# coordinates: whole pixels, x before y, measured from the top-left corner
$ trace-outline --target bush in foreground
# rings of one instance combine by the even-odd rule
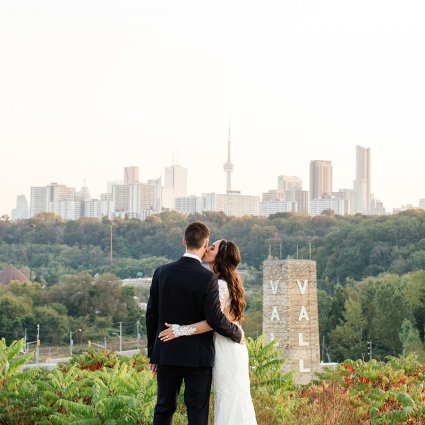
[[[335,370],[327,369],[312,383],[306,386],[297,386],[293,383],[291,374],[283,375],[281,369],[284,361],[278,359],[279,352],[272,342],[267,345],[261,337],[255,340],[248,338],[247,344],[250,354],[250,373],[253,399],[259,425],[281,423],[303,425],[406,424],[411,425],[425,423],[425,394],[424,377],[425,367],[413,355],[403,358],[388,358],[386,362],[347,361],[338,365]],[[0,345],[0,425],[59,424],[89,425],[106,424],[151,424],[156,398],[156,381],[147,368],[148,359],[142,355],[126,358],[111,352],[100,353],[92,351],[73,357],[69,364],[61,364],[52,371],[36,368],[20,372],[21,367],[30,358],[22,355],[23,341],[16,341],[8,347],[2,339]],[[181,401],[173,423],[179,425],[187,423],[183,401]],[[213,423],[212,401],[210,423]]]

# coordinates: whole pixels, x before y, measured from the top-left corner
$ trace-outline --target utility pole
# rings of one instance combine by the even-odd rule
[[[372,360],[372,341],[367,341],[368,349],[369,359]]]
[[[139,349],[140,335],[139,328],[139,324],[140,326],[139,319],[136,323],[136,334],[137,342],[136,346],[138,350]]]
[[[72,352],[74,343],[73,340],[72,336],[74,333],[79,331],[80,332],[83,330],[81,329],[77,329],[74,331],[70,331],[69,337],[70,339],[69,338],[70,353],[70,357],[72,357]]]
[[[119,338],[119,350],[121,354],[122,351],[122,323],[124,322],[119,322],[120,329]]]
[[[40,324],[37,324],[37,330],[36,347],[36,363],[39,363],[39,356],[40,338]]]
[[[27,328],[25,328],[24,335],[24,339],[25,347],[24,351],[28,352],[27,351]]]

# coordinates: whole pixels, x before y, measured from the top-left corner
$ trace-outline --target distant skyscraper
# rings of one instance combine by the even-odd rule
[[[302,189],[302,180],[298,177],[294,176],[290,176],[282,175],[278,177],[278,190],[284,192],[292,192],[301,191]]]
[[[135,166],[131,166],[129,167],[125,167],[124,170],[124,183],[125,185],[139,183],[139,167]]]
[[[29,212],[28,203],[26,198],[24,195],[20,195],[18,196],[17,197],[16,208],[12,210],[11,215],[12,222],[13,221],[24,219],[28,219],[29,217]]]
[[[228,155],[226,163],[225,163],[223,168],[227,175],[227,193],[229,193],[232,191],[231,186],[231,174],[234,170],[234,166],[231,161],[231,150],[230,129],[230,123],[229,125],[228,146]]]
[[[183,197],[187,196],[187,168],[181,166],[177,164],[172,165],[164,169],[164,185],[162,193],[162,207],[173,210],[175,209],[175,199],[179,197]]]
[[[371,198],[370,187],[370,148],[364,148],[358,145],[356,147],[356,180],[354,181],[355,203],[355,212],[358,213],[368,214],[370,209]]]
[[[332,183],[333,173],[331,161],[319,160],[314,160],[310,162],[310,199],[318,199],[323,197],[327,193],[332,192]]]
[[[65,185],[61,185],[57,183],[51,183],[50,185],[42,187],[31,187],[31,193],[30,216],[32,217],[41,212],[47,212],[51,211],[54,212],[58,209],[56,206],[50,208],[50,204],[54,202],[66,202],[75,200],[75,188],[69,187]]]
[[[419,200],[419,208],[421,209],[425,209],[425,198],[423,198]]]

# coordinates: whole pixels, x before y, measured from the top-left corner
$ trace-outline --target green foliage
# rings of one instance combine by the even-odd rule
[[[8,346],[6,345],[6,341],[3,337],[0,341],[0,390],[18,374],[23,366],[32,356],[31,354],[23,355],[19,355],[23,352],[25,344],[23,340],[18,340],[14,341]]]
[[[300,425],[327,424],[341,425],[370,424],[404,424],[419,425],[425,420],[425,366],[413,355],[400,358],[390,357],[385,361],[346,361],[317,375],[313,383],[301,387],[294,385],[291,374],[282,374],[283,362],[280,351],[272,342],[266,345],[261,337],[256,340],[248,339],[247,344],[250,355],[250,367],[251,391],[255,407],[258,424],[296,423]],[[70,364],[59,365],[51,372],[34,368],[21,373],[20,368],[28,358],[19,356],[19,351],[23,346],[23,341],[14,342],[7,348],[3,339],[0,343],[0,367],[6,363],[3,359],[7,359],[14,367],[8,369],[0,391],[0,423],[22,425],[37,424],[41,425],[56,424],[151,424],[156,400],[156,381],[148,369],[148,359],[140,354],[130,359],[110,352],[99,353],[89,352],[73,358]],[[178,425],[187,423],[181,395],[174,423]]]
[[[246,342],[249,354],[250,380],[252,387],[270,387],[270,389],[286,390],[293,386],[292,375],[291,373],[284,375],[282,372],[282,368],[285,363],[281,352],[276,345],[278,341],[274,340],[267,344],[266,345],[263,334],[256,339],[248,337]]]
[[[305,390],[304,397],[319,401],[325,397],[331,395],[335,398],[343,398],[347,400],[354,406],[364,421],[369,419],[371,424],[400,424],[404,423],[415,424],[423,423],[425,416],[424,377],[425,369],[424,365],[417,361],[417,357],[413,355],[402,358],[388,357],[387,362],[379,362],[375,360],[365,362],[361,360],[344,362],[337,366],[335,370],[329,368],[319,375],[319,379]]]

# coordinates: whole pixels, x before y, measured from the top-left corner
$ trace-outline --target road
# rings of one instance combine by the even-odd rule
[[[22,369],[25,370],[37,367],[44,368],[49,369],[47,370],[52,370],[55,368],[58,363],[64,363],[69,362],[71,358],[69,357],[65,357],[67,358],[50,359],[52,360],[48,362],[32,363],[28,363],[24,365]],[[130,350],[119,352],[117,352],[117,353],[127,357],[131,357],[140,352],[140,349],[136,349],[134,350]]]

